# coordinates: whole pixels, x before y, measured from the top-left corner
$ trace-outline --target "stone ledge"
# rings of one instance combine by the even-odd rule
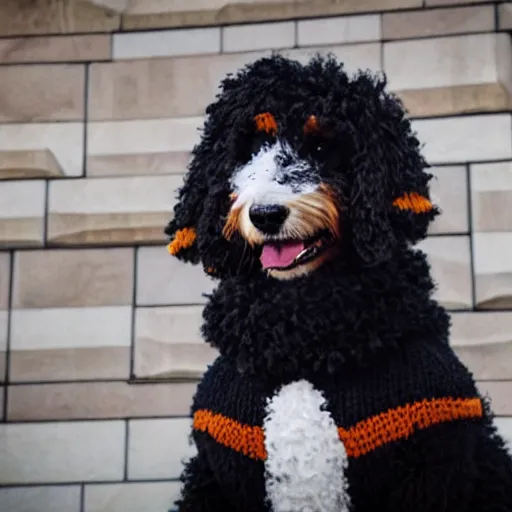
[[[0,151],[0,180],[9,179],[46,178],[65,176],[55,156],[49,149],[44,150],[10,151]]]

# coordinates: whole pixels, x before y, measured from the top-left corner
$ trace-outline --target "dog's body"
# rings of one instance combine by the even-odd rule
[[[203,335],[221,354],[204,376],[193,403],[194,437],[198,452],[184,470],[180,512],[349,512],[391,511],[396,512],[512,512],[512,461],[492,423],[492,417],[468,370],[457,360],[449,345],[449,317],[431,297],[433,287],[424,253],[410,249],[425,233],[437,210],[429,201],[426,167],[399,102],[384,92],[384,83],[363,74],[350,80],[335,61],[316,59],[305,67],[277,56],[259,61],[224,82],[222,94],[208,110],[208,119],[167,233],[171,236],[170,253],[197,264],[221,280],[204,311]]]

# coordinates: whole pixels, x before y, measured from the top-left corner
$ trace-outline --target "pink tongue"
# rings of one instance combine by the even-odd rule
[[[263,268],[280,268],[287,267],[292,264],[295,259],[304,249],[304,245],[301,241],[296,243],[288,243],[279,245],[269,244],[264,245],[260,258]]]

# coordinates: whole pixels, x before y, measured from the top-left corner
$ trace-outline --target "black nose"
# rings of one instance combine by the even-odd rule
[[[254,226],[262,232],[266,234],[277,234],[289,214],[289,210],[286,206],[280,205],[252,205],[249,210],[249,217]]]

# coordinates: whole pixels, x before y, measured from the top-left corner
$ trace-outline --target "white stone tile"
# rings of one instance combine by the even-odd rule
[[[439,37],[427,39],[392,42],[384,43],[384,56],[385,70],[389,78],[389,87],[394,90],[421,89],[435,87],[495,83],[499,81],[498,70],[498,45],[503,44],[504,34],[490,33],[452,37]]]
[[[512,301],[512,232],[488,232],[486,233],[474,233],[473,238],[474,267],[476,290],[476,300],[479,307],[494,308],[510,308]]]
[[[194,265],[180,261],[176,258],[170,257],[165,247],[158,246],[156,247],[143,247],[138,250],[137,257],[137,305],[205,304],[206,300],[203,295],[212,291],[216,283],[205,274],[202,265]]]
[[[130,346],[131,332],[131,306],[115,306],[113,307],[85,308],[20,309],[11,311],[11,349],[19,351],[65,348],[123,347]]]
[[[412,124],[422,145],[424,145],[423,153],[430,164],[449,163],[461,163],[471,161],[478,161],[508,159],[512,157],[512,116],[508,114],[497,114],[495,115],[467,116],[452,118],[415,120]]]
[[[133,420],[129,422],[128,471],[128,479],[137,479],[176,478],[182,473],[183,461],[188,459],[196,453],[195,446],[189,444],[189,437],[191,430],[191,419],[161,419]]]
[[[44,486],[34,487],[24,486],[22,487],[0,488],[0,510],[7,512],[80,512],[80,486]]]
[[[220,52],[220,27],[211,27],[213,28],[179,29],[131,33],[113,34],[113,59],[128,59],[183,55],[204,54],[216,53]]]
[[[512,456],[512,418],[495,418],[495,424],[497,427],[499,433],[504,439]]]
[[[85,495],[84,512],[139,512],[149,509],[160,512],[167,512],[180,494],[181,484],[178,482],[145,482],[143,483],[101,484],[90,484],[85,486]]]
[[[97,122],[88,123],[88,156],[125,154],[126,155],[176,151],[190,151],[199,140],[200,134],[198,129],[202,127],[204,121],[203,117],[190,117],[184,118],[145,120]]]
[[[419,243],[418,247],[426,253],[430,264],[432,277],[437,286],[434,296],[443,306],[452,309],[472,308],[472,287],[469,236],[439,237],[432,236]]]
[[[468,205],[467,172],[465,166],[444,166],[427,169],[434,176],[430,183],[432,201],[440,208],[441,212],[432,223],[430,229],[430,234],[450,233],[451,234],[468,232]]]
[[[135,352],[134,359],[136,375],[141,378],[166,376],[199,378],[217,356],[218,352],[202,339],[200,329],[202,322],[202,306],[175,306],[173,307],[140,307],[136,309],[135,330]]]
[[[0,484],[63,482],[100,481],[120,480],[123,476],[124,462],[125,425],[122,421],[98,422],[62,422],[0,425]]]
[[[371,15],[343,16],[298,21],[298,46],[313,46],[329,44],[349,43],[373,41],[379,41],[381,37],[381,16],[377,14]]]
[[[507,231],[512,230],[512,212],[509,207],[512,197],[512,162],[504,162],[477,164],[471,165],[472,220],[473,231]]]
[[[269,49],[290,48],[294,46],[295,42],[295,22],[288,22],[265,23],[241,25],[234,25],[223,28],[223,52],[238,52]]]
[[[83,123],[73,122],[62,122],[58,123],[5,124],[0,125],[0,159],[2,151],[29,150],[42,150],[47,149],[51,151],[65,174],[71,176],[78,176],[82,174],[83,168]]]
[[[42,180],[21,180],[19,181],[9,181],[1,182],[0,187],[0,223],[2,219],[13,219],[43,217],[45,204],[45,182]]]
[[[171,176],[137,176],[118,178],[102,178],[79,180],[60,180],[51,182],[49,194],[49,212],[63,214],[104,214],[169,211],[169,217],[171,213],[176,189],[183,183],[183,175]]]

